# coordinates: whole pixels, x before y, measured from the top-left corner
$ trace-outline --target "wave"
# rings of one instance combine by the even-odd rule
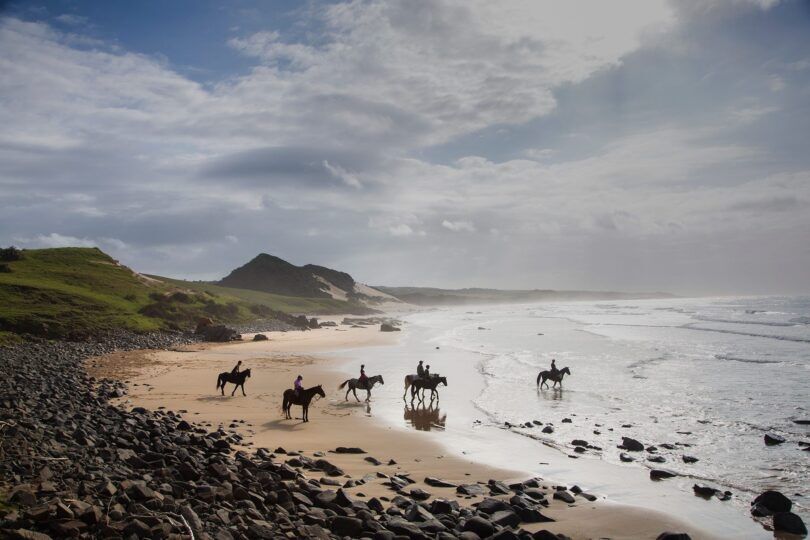
[[[705,328],[693,326],[693,324],[688,324],[678,327],[683,329],[730,334],[751,337],[756,337],[772,339],[783,341],[799,342],[804,343],[810,343],[810,338],[805,338],[768,334],[761,334],[745,332],[740,332],[731,330],[710,328]]]
[[[717,354],[713,356],[719,360],[724,360],[740,362],[744,363],[765,364],[777,364],[782,363],[782,361],[776,360],[750,359],[721,354]]]
[[[779,322],[757,321],[740,320],[716,318],[696,315],[692,318],[704,322],[713,322],[733,324],[755,325],[779,327],[790,327],[797,326],[797,323],[791,322]]]

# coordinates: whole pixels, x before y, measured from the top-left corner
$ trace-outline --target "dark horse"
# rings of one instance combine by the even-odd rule
[[[224,372],[219,374],[217,382],[217,389],[221,389],[223,397],[224,393],[225,384],[230,383],[235,384],[232,394],[233,397],[237,388],[241,387],[244,396],[246,396],[244,388],[244,384],[247,378],[251,377],[251,370],[247,369],[236,374],[235,375],[230,372]]]
[[[353,378],[345,381],[337,388],[342,389],[348,384],[348,387],[345,398],[347,401],[349,392],[353,392],[354,396],[358,402],[360,401],[356,393],[356,389],[365,389],[367,392],[366,402],[370,401],[371,390],[376,383],[385,384],[382,375],[374,375],[376,376],[369,377],[365,386],[360,383],[359,379]]]
[[[411,402],[421,389],[422,392],[419,400],[420,402],[424,400],[424,390],[428,389],[431,390],[431,401],[433,401],[435,395],[437,399],[439,395],[437,388],[440,383],[447,386],[447,381],[446,377],[437,375],[432,375],[427,378],[418,378],[411,383]]]
[[[292,405],[301,405],[303,411],[302,416],[303,422],[308,422],[308,409],[311,402],[315,395],[319,395],[321,397],[325,397],[325,393],[321,385],[302,390],[298,396],[294,389],[288,389],[284,392],[282,408],[287,420],[292,418],[290,411]]]
[[[568,367],[565,367],[558,371],[556,375],[551,371],[548,370],[542,371],[538,374],[537,381],[537,385],[541,387],[545,384],[547,384],[547,380],[550,380],[554,382],[552,386],[553,389],[559,383],[561,389],[562,387],[562,381],[565,375],[572,375]]]

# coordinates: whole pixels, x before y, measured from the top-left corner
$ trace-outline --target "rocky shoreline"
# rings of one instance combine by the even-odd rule
[[[542,486],[538,479],[506,486],[494,481],[458,487],[460,496],[471,490],[486,498],[472,506],[460,505],[458,500],[435,499],[427,503],[424,491],[407,488],[411,481],[406,473],[388,478],[393,496],[364,500],[348,495],[340,486],[361,484],[363,479],[352,479],[328,460],[261,448],[250,454],[234,448],[243,441],[237,433],[223,430],[209,431],[182,418],[181,411],[150,411],[137,407],[127,412],[108,401],[127,392],[123,383],[91,378],[82,367],[83,360],[117,350],[168,348],[196,341],[195,336],[178,334],[129,335],[121,333],[101,343],[37,342],[0,350],[0,368],[5,382],[0,392],[0,467],[4,502],[0,509],[0,532],[4,537],[27,539],[68,538],[207,538],[216,540],[266,538],[467,538],[521,538],[564,539],[547,531],[530,533],[520,529],[520,524],[553,521],[542,513],[550,501],[574,497],[562,487]]]

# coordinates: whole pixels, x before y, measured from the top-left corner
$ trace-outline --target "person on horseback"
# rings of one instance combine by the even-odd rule
[[[359,388],[360,387],[364,389],[368,389],[368,378],[364,370],[364,365],[361,365],[360,372],[360,376],[358,380],[359,384]]]
[[[233,369],[232,368],[231,375],[235,376],[239,374],[242,361],[240,359]]]
[[[425,374],[425,370],[423,364],[423,360],[420,360],[418,364],[417,369],[416,371],[419,378],[423,378]]]
[[[552,375],[557,376],[559,372],[558,368],[556,366],[556,360],[554,359],[552,359],[550,372],[551,370]]]
[[[430,365],[427,365],[424,370],[423,373],[422,378],[427,379],[429,379],[431,375],[430,374]]]
[[[297,396],[298,398],[303,390],[303,377],[299,374],[294,383],[294,390],[296,394],[296,398]]]

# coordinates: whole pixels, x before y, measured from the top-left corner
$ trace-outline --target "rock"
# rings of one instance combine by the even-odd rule
[[[782,512],[790,512],[792,508],[792,503],[790,499],[778,491],[771,490],[767,490],[755,498],[751,505],[759,505],[773,513]]]
[[[553,426],[549,425],[546,425],[542,430],[543,433],[550,434],[554,432],[554,430]]]
[[[687,533],[664,532],[656,537],[656,540],[691,540],[691,538]]]
[[[660,480],[669,478],[677,476],[677,473],[664,469],[652,469],[650,472],[650,480]]]
[[[382,465],[382,463],[374,457],[368,456],[369,457],[365,457],[364,460],[376,466]]]
[[[399,328],[387,323],[382,323],[380,327],[380,331],[385,332],[391,332],[400,331],[400,328]]]
[[[491,522],[497,525],[507,527],[516,527],[521,524],[521,519],[515,512],[511,510],[501,510],[490,515]]]
[[[491,522],[479,516],[473,516],[466,520],[462,528],[462,531],[467,531],[475,533],[481,538],[487,538],[494,533],[495,529]]]
[[[484,495],[484,489],[481,485],[477,484],[464,484],[466,485],[461,485],[456,488],[456,492],[463,495]]]
[[[419,488],[415,488],[410,490],[409,495],[413,499],[418,501],[422,501],[426,500],[431,497],[431,494]]]
[[[657,455],[646,458],[648,461],[656,463],[662,463],[666,462],[666,460],[663,456]]]
[[[559,490],[554,492],[553,499],[560,500],[568,504],[572,504],[576,502],[574,498],[568,491],[564,490]]]
[[[773,525],[774,531],[788,533],[803,536],[807,535],[808,531],[802,519],[796,514],[789,512],[776,512],[773,516]]]
[[[635,452],[644,451],[644,445],[640,442],[632,438],[626,437],[622,437],[622,443],[619,448],[629,451]]]
[[[771,446],[783,444],[786,440],[784,438],[778,435],[772,434],[764,434],[764,441],[767,446]]]
[[[635,459],[627,454],[623,452],[621,453],[620,453],[619,457],[622,462],[631,462],[635,461]]]
[[[494,514],[495,512],[507,510],[512,510],[511,506],[506,502],[502,500],[493,498],[487,498],[480,502],[477,506],[478,511],[483,512],[487,514]]]
[[[683,462],[689,464],[695,463],[699,461],[699,459],[695,457],[686,455],[683,455],[682,458]]]
[[[698,496],[708,499],[712,498],[718,491],[717,489],[707,486],[697,484],[693,484],[693,492]]]
[[[360,448],[354,447],[337,447],[334,451],[334,453],[341,454],[365,454],[366,452]]]
[[[253,340],[254,342],[259,341],[266,341],[270,339],[264,334],[256,334],[255,336],[254,334]]]
[[[16,529],[14,530],[6,530],[2,532],[8,535],[9,540],[52,540],[52,537],[46,534],[41,533],[33,531],[26,529]]]
[[[329,528],[332,532],[342,537],[347,536],[353,538],[359,538],[363,531],[363,522],[357,518],[345,516],[335,516],[331,521]]]
[[[454,488],[458,485],[433,477],[427,477],[423,480],[425,484],[433,487],[446,488]]]

